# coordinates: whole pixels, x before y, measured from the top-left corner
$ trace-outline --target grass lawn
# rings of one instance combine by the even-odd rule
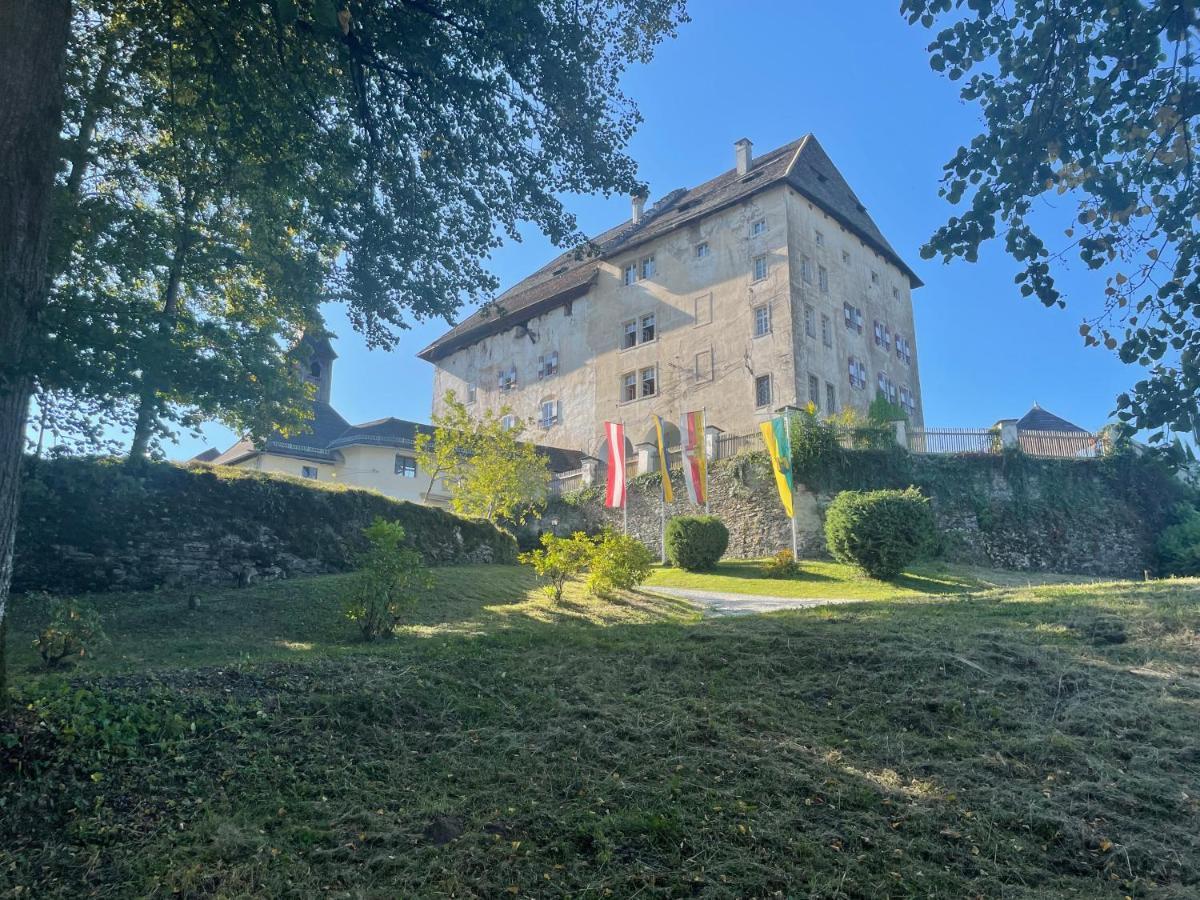
[[[1200,581],[1011,586],[911,599],[911,583],[882,602],[704,621],[687,605],[642,595],[597,602],[575,593],[558,607],[545,601],[526,572],[504,566],[438,570],[439,593],[392,642],[364,646],[338,608],[351,576],[331,576],[203,595],[190,613],[183,593],[95,597],[113,642],[63,676],[34,673],[29,641],[40,611],[18,598],[8,642],[19,705],[14,723],[0,724],[0,896],[687,897],[1184,898],[1200,894]],[[968,575],[920,571],[913,577],[950,583]]]
[[[721,562],[710,572],[690,572],[669,567],[656,567],[647,584],[648,588],[656,586],[711,590],[725,593],[804,598],[889,599],[961,594],[999,587],[1018,587],[1070,581],[1066,576],[1037,573],[1017,573],[935,562],[916,564],[894,582],[881,582],[862,575],[854,567],[830,561],[808,560],[801,561],[802,573],[790,578],[771,578],[764,574],[764,560],[727,560]]]

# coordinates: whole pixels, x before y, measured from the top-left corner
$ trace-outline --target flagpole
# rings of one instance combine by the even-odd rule
[[[790,518],[793,558],[798,560],[798,548],[797,527],[795,514],[796,498],[796,493],[794,485],[794,471],[793,474],[792,503],[792,514]],[[788,438],[789,450],[791,446],[791,428],[793,411],[793,407],[788,407],[786,419],[788,431]],[[790,458],[787,462],[790,471],[792,469],[793,463]]]
[[[668,476],[668,472],[665,468],[661,473],[660,488],[660,528],[661,564],[665,566],[667,562],[667,558],[665,542],[665,528],[666,524],[665,513],[665,481]],[[662,439],[665,445],[665,434]],[[666,455],[664,446],[664,457]]]

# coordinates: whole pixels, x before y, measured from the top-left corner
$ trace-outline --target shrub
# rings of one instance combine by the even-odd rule
[[[710,569],[720,560],[728,545],[729,534],[725,525],[714,516],[679,516],[671,519],[666,528],[666,547],[668,559],[676,567],[688,570],[699,570]]]
[[[424,568],[421,554],[405,544],[405,529],[399,524],[377,518],[362,531],[368,545],[358,558],[361,569],[346,606],[346,616],[359,624],[364,641],[372,641],[380,637],[390,637],[402,617],[432,588],[432,581]]]
[[[838,494],[827,510],[825,524],[828,549],[836,560],[856,566],[874,578],[889,579],[897,577],[908,564],[931,549],[935,538],[933,518],[928,499],[914,487],[905,490],[847,491]]]
[[[106,641],[99,615],[93,608],[73,599],[56,598],[42,593],[41,598],[49,604],[50,620],[31,642],[48,669],[55,669],[68,657],[83,657]]]
[[[1181,505],[1176,512],[1177,521],[1163,530],[1158,538],[1157,547],[1158,563],[1160,574],[1185,576],[1200,575],[1200,512],[1191,506]]]
[[[546,587],[547,594],[556,603],[561,601],[566,583],[582,575],[589,565],[595,548],[593,541],[584,532],[577,532],[565,538],[551,533],[544,533],[541,538],[542,548],[520,554],[519,561],[523,564],[531,566],[538,575],[549,582]]]
[[[800,574],[801,568],[790,548],[779,551],[764,564],[764,573],[767,577],[776,578],[788,578]]]
[[[594,544],[589,566],[588,587],[592,594],[599,595],[608,594],[615,590],[629,590],[639,585],[649,577],[653,559],[649,550],[636,538],[607,530]]]

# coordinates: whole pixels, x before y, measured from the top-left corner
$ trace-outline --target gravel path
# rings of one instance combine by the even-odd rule
[[[649,590],[673,598],[686,600],[702,607],[705,614],[715,616],[749,614],[791,609],[804,609],[822,606],[864,602],[860,600],[846,598],[805,598],[735,594],[717,591],[657,586],[652,586]]]

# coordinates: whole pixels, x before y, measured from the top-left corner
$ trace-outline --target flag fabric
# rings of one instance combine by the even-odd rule
[[[770,457],[781,500],[789,518],[793,518],[793,489],[794,485],[792,468],[789,426],[787,418],[783,416],[778,416],[760,425],[765,444]]]
[[[662,483],[663,499],[668,503],[673,503],[673,492],[669,474],[665,437],[665,422],[661,416],[653,415],[652,419],[654,423],[656,433]]]
[[[697,505],[705,505],[706,499],[707,481],[705,443],[704,439],[705,429],[704,415],[703,411],[684,413],[681,422],[681,438],[684,475],[690,501]]]
[[[619,508],[625,506],[626,494],[626,454],[624,430],[623,424],[606,422],[605,426],[608,444],[606,507]]]

